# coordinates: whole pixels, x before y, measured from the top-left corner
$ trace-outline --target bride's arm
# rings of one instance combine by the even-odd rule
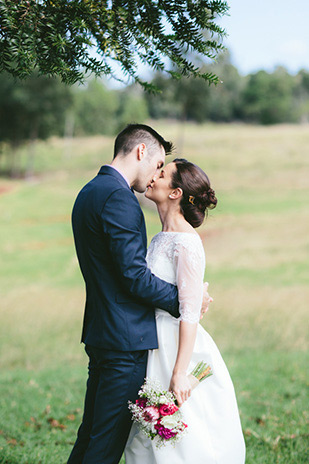
[[[179,340],[177,356],[172,375],[170,385],[170,389],[174,392],[180,406],[187,400],[191,393],[191,386],[187,376],[187,371],[194,347],[201,306],[203,297],[204,255],[202,247],[193,247],[177,246],[177,283],[178,287],[180,308]]]
[[[174,393],[177,399],[178,405],[180,406],[188,399],[191,394],[191,385],[187,377],[187,369],[190,361],[194,346],[196,336],[197,326],[198,322],[193,324],[189,322],[181,321],[179,328],[179,339],[178,352],[170,383],[170,388]]]

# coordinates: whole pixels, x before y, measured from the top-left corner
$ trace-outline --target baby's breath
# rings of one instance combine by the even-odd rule
[[[167,442],[175,445],[182,437],[186,430],[186,426],[182,420],[182,413],[178,410],[172,414],[163,416],[160,413],[160,417],[151,422],[145,418],[145,407],[154,407],[158,411],[161,406],[174,404],[175,406],[176,400],[174,394],[169,391],[163,390],[159,381],[155,379],[146,378],[144,383],[139,392],[139,398],[145,400],[146,404],[142,406],[138,403],[133,403],[129,400],[129,408],[132,413],[132,420],[136,422],[143,433],[152,440],[154,440],[157,448],[164,446]],[[168,438],[164,438],[159,435],[158,431],[154,426],[161,422],[158,421],[163,421],[161,426],[164,426],[164,421],[170,424],[170,428],[167,429],[175,435]],[[168,418],[172,419],[168,422]]]

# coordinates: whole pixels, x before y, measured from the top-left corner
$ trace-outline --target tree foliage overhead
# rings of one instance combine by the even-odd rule
[[[123,74],[151,89],[151,85],[141,81],[137,64],[141,62],[158,71],[166,70],[172,77],[190,76],[201,77],[210,82],[215,82],[219,79],[213,73],[203,73],[190,57],[198,56],[214,59],[223,47],[221,40],[226,33],[216,22],[217,17],[226,13],[228,9],[226,1],[222,0],[127,0],[0,0],[0,71],[6,71],[19,78],[27,77],[36,69],[41,74],[50,76],[59,75],[63,82],[70,84],[83,80],[85,72],[116,77],[113,65],[117,62],[121,67]],[[171,69],[167,69],[166,61],[171,63]]]

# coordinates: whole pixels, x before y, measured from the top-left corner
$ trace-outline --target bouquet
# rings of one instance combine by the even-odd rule
[[[144,383],[139,392],[139,396],[135,403],[129,402],[129,408],[132,413],[132,418],[139,426],[141,430],[146,436],[152,440],[156,439],[156,446],[161,447],[168,443],[174,444],[180,440],[186,431],[187,425],[182,419],[182,415],[177,404],[176,398],[172,392],[163,390],[160,384],[157,380],[146,378]],[[210,366],[203,362],[199,362],[188,377],[193,390],[202,380],[212,375]]]
[[[163,390],[160,384],[157,380],[146,378],[144,383],[139,392],[139,397],[136,401],[135,404],[129,401],[129,408],[132,413],[132,420],[134,420],[145,435],[152,440],[156,439],[156,446],[160,447],[168,442],[175,443],[181,438],[188,426],[183,422],[181,413],[176,403],[176,399],[173,393],[169,391]]]

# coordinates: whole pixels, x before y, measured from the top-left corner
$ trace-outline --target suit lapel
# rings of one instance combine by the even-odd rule
[[[144,215],[142,211],[142,219],[141,230],[143,241],[143,245],[144,243],[145,250],[147,250],[147,239],[146,228],[145,224]]]

